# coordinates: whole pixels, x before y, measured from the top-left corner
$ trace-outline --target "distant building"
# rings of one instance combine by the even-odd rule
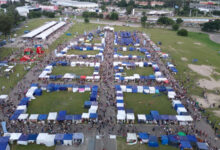
[[[147,15],[152,16],[173,16],[173,12],[171,11],[157,10],[154,10],[147,12]]]
[[[51,4],[59,6],[70,7],[85,8],[97,8],[98,6],[98,4],[97,3],[87,2],[83,2],[68,0],[52,0],[51,3]]]
[[[48,11],[54,11],[58,10],[58,6],[54,6],[44,5],[36,5],[37,8],[41,8],[41,10]]]
[[[151,7],[159,6],[163,6],[164,4],[164,2],[160,1],[151,1],[150,4]],[[142,6],[148,6],[149,4],[149,2],[145,1],[135,1],[136,4]]]
[[[34,11],[41,10],[40,8],[36,8],[31,6],[19,6],[21,7],[16,7],[16,11],[17,10],[19,15],[22,16],[27,17],[30,11]]]

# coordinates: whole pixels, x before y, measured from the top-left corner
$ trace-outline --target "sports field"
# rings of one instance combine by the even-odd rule
[[[99,51],[95,50],[84,51],[76,50],[68,50],[67,54],[70,55],[72,54],[77,55],[95,55],[99,53]]]
[[[87,75],[85,76],[89,75],[92,76],[94,71],[94,68],[92,67],[79,67],[63,66],[55,66],[53,69],[52,74],[55,75],[64,75],[66,73],[72,73],[80,76],[83,75]]]
[[[159,147],[157,148],[152,148],[150,147],[146,144],[142,144],[128,145],[126,144],[126,140],[127,139],[123,138],[119,137],[121,138],[117,138],[117,150],[178,150],[178,148],[170,146],[159,144]]]
[[[135,74],[140,74],[138,75],[146,76],[153,75],[154,74],[153,69],[152,67],[145,67],[139,68],[141,67],[137,67],[134,69],[125,69],[125,72],[127,76],[131,76]]]
[[[150,94],[132,93],[124,93],[124,96],[125,108],[133,109],[135,114],[135,115],[140,114],[148,114],[153,110],[157,110],[160,114],[167,115],[176,115],[176,111],[172,108],[171,102],[172,101],[168,100],[167,95],[161,94]]]
[[[36,97],[36,99],[30,102],[29,106],[28,107],[28,113],[31,114],[47,114],[50,112],[57,112],[62,110],[66,110],[68,114],[81,114],[88,111],[87,109],[84,109],[84,102],[88,100],[89,100],[90,94],[89,92],[81,93],[76,93],[65,91],[61,91],[57,92],[48,92],[50,93],[45,92],[40,96]]]

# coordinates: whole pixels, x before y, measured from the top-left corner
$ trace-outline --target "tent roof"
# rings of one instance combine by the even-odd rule
[[[11,133],[10,136],[10,140],[18,140],[19,138],[22,134],[23,133]]]
[[[38,117],[38,119],[39,121],[44,120],[46,120],[48,116],[47,114],[40,114]]]
[[[31,114],[29,118],[29,120],[37,120],[39,115],[37,114]]]
[[[197,142],[197,147],[202,150],[208,150],[209,148],[208,149],[208,144],[206,143]]]
[[[57,112],[50,112],[48,116],[48,120],[56,120],[57,116]]]
[[[181,141],[180,143],[182,148],[183,148],[186,149],[184,148],[191,149],[192,148],[191,144],[187,141]]]
[[[73,139],[84,139],[84,134],[82,133],[74,133],[73,135]]]
[[[8,136],[3,136],[5,137],[0,137],[0,145],[4,143],[8,143],[10,137]]]
[[[18,141],[28,141],[28,135],[26,135],[22,134],[19,138]]]
[[[144,139],[148,139],[149,138],[149,134],[145,133],[138,133],[139,137],[139,138]]]
[[[29,134],[28,136],[28,140],[31,140],[36,141],[38,134]]]
[[[176,116],[177,120],[180,121],[184,121],[182,122],[186,121],[184,122],[193,121],[193,118],[191,116],[177,115]]]
[[[63,140],[64,136],[64,134],[56,134],[55,136],[55,140],[59,140],[57,141]]]
[[[64,134],[63,140],[72,140],[73,138],[73,134]]]
[[[139,114],[137,116],[139,121],[140,120],[145,120],[146,122],[146,115],[144,114]]]
[[[137,140],[137,136],[136,133],[127,133],[127,140]]]

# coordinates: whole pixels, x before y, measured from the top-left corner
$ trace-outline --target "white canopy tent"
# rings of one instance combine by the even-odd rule
[[[52,21],[38,28],[33,30],[27,34],[26,34],[21,37],[26,38],[31,38],[37,35],[45,30],[49,28],[57,23],[56,21]]]
[[[57,118],[57,112],[50,112],[48,116],[48,119],[46,120],[51,121],[55,121]]]
[[[132,145],[137,144],[137,137],[136,133],[127,133],[127,143],[128,145]]]

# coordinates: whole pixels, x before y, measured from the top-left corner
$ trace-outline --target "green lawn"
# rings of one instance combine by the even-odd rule
[[[0,50],[0,60],[5,60],[5,58],[6,58],[11,55],[12,55],[12,53],[17,49],[15,48],[11,48],[1,47]]]
[[[51,147],[47,147],[43,145],[32,144],[28,144],[27,146],[12,144],[14,145],[10,145],[11,150],[55,150],[55,146]]]
[[[131,93],[124,93],[125,108],[129,108],[133,109],[135,114],[149,114],[151,110],[156,110],[161,114],[172,115],[176,115],[176,111],[172,108],[171,102],[172,101],[168,100],[167,95],[161,94],[149,94]]]
[[[125,69],[125,72],[127,76],[131,76],[135,74],[138,74],[144,76],[153,75],[154,74],[153,69],[152,67],[147,67],[139,68],[141,67],[137,67],[134,69]]]
[[[54,50],[58,45],[68,41],[74,38],[74,36],[77,36],[76,32],[78,32],[78,34],[83,34],[85,30],[86,32],[87,30],[87,32],[92,30],[97,29],[98,26],[102,26],[103,25],[96,24],[86,23],[88,24],[84,23],[75,23],[74,25],[67,30],[67,32],[66,32],[62,35],[55,41],[49,46],[49,51]],[[70,33],[73,35],[71,36],[67,36],[66,33]]]
[[[86,49],[86,51],[74,50],[68,50],[67,54],[70,55],[72,54],[77,55],[95,55],[99,53],[99,51],[95,50],[91,50],[87,51]]]
[[[116,53],[119,53],[123,55],[132,55],[141,56],[145,56],[145,54],[141,52],[137,51],[119,51]]]
[[[28,107],[28,113],[31,114],[47,114],[50,112],[57,112],[62,110],[66,110],[68,114],[81,114],[88,111],[87,109],[84,109],[84,102],[88,100],[89,100],[90,93],[88,92],[82,93],[76,92],[76,93],[65,91],[60,91],[58,92],[52,92],[46,93],[48,92],[43,92],[43,94],[35,99],[36,100],[31,101]]]
[[[92,76],[94,71],[94,68],[92,67],[79,67],[63,66],[55,66],[53,69],[52,74],[55,75],[64,75],[66,73],[71,73],[81,76],[81,75]]]
[[[14,69],[14,73],[10,73],[9,78],[10,79],[7,79],[4,72],[3,71],[5,70],[2,70],[2,76],[0,76],[0,87],[1,89],[3,85],[5,86],[5,90],[1,91],[3,90],[0,90],[0,94],[9,94],[10,90],[17,84],[17,82],[21,80],[27,72],[27,71],[24,70],[24,65],[19,64],[17,65],[16,65]],[[17,77],[17,74],[19,74],[19,77]]]
[[[178,150],[178,148],[174,147],[160,144],[158,148],[152,148],[147,145],[148,144],[141,144],[131,145],[127,145],[126,140],[125,138],[117,138],[117,150]]]

